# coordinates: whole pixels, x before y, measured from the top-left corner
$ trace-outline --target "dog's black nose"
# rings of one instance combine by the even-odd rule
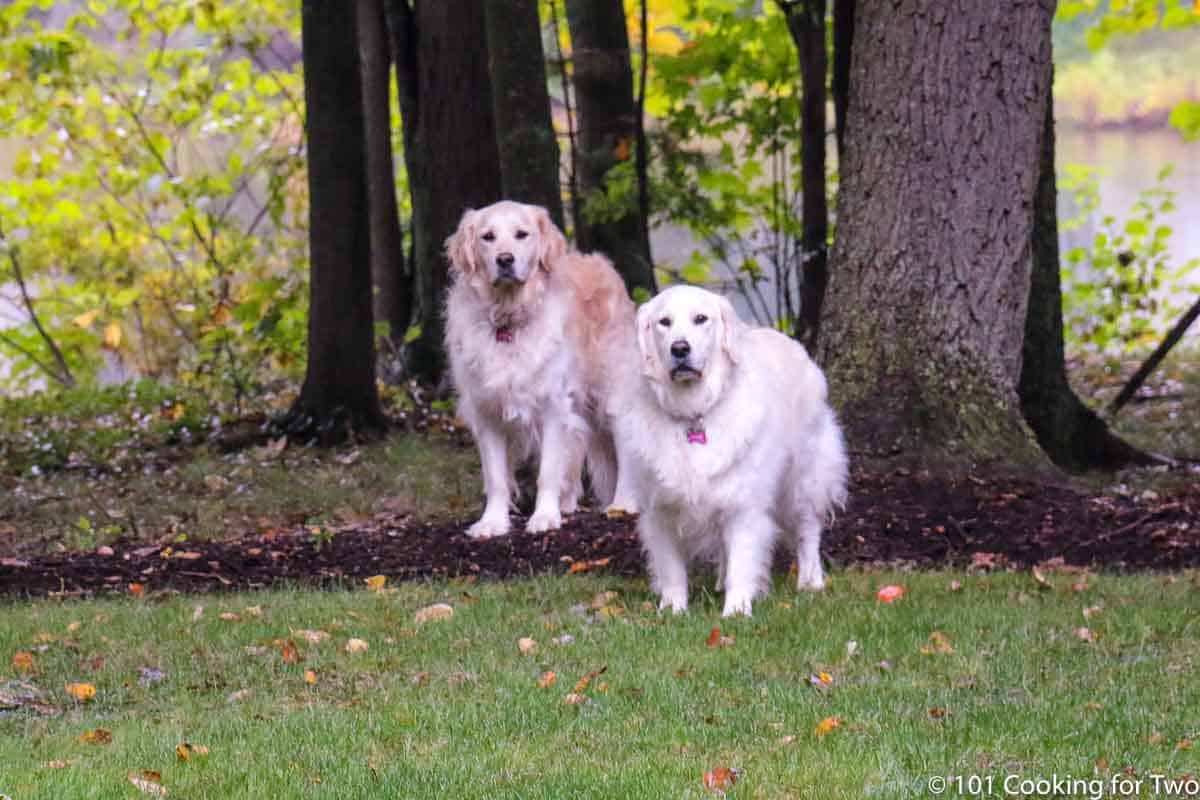
[[[501,253],[496,256],[497,266],[502,270],[507,271],[511,271],[515,262],[515,258],[513,254],[509,253]]]
[[[672,343],[670,347],[670,354],[677,359],[684,359],[689,355],[691,349],[689,343],[685,340],[680,339]]]

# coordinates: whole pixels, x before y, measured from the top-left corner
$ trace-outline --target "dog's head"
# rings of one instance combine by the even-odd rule
[[[465,277],[471,282],[489,286],[500,292],[519,290],[539,270],[548,273],[566,251],[566,241],[544,208],[510,201],[502,201],[481,209],[465,211],[456,231],[445,241],[445,251],[455,277]]]
[[[681,388],[720,377],[726,367],[737,363],[737,338],[745,326],[737,316],[730,302],[722,296],[694,286],[674,286],[657,295],[640,308],[637,315],[638,339],[645,377],[658,384],[674,384]]]

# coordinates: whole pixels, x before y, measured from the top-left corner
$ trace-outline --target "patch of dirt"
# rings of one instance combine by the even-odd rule
[[[34,557],[0,559],[0,594],[10,596],[80,596],[137,591],[210,591],[252,589],[282,584],[362,586],[362,579],[382,573],[394,581],[426,577],[500,579],[546,572],[600,570],[623,575],[643,574],[643,560],[632,520],[612,520],[593,512],[573,515],[561,531],[547,535],[515,534],[481,542],[464,536],[465,522],[436,522],[390,513],[315,529],[298,524],[217,541],[148,544],[146,540],[117,542],[110,551],[57,553]],[[855,470],[849,505],[827,533],[821,549],[828,562],[844,564],[1021,568],[1047,562],[1110,570],[1200,568],[1200,482],[1158,494],[1116,496],[1013,477],[976,474],[951,478],[918,469]],[[790,553],[778,553],[776,569],[787,569]]]

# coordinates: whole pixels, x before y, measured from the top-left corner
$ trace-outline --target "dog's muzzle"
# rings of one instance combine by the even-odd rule
[[[505,288],[521,284],[523,281],[516,275],[515,268],[515,257],[509,253],[501,253],[496,256],[495,261],[497,272],[492,285],[501,288]]]
[[[689,381],[701,378],[701,372],[690,363],[691,346],[685,339],[678,339],[670,345],[669,351],[674,364],[670,371],[671,379],[675,381]]]

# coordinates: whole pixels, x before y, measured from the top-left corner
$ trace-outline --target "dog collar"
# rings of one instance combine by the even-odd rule
[[[686,441],[690,444],[707,444],[707,438],[705,428],[699,425],[691,425],[686,430]]]
[[[495,328],[495,341],[503,343],[511,343],[513,340],[513,329],[509,326],[506,325]]]

